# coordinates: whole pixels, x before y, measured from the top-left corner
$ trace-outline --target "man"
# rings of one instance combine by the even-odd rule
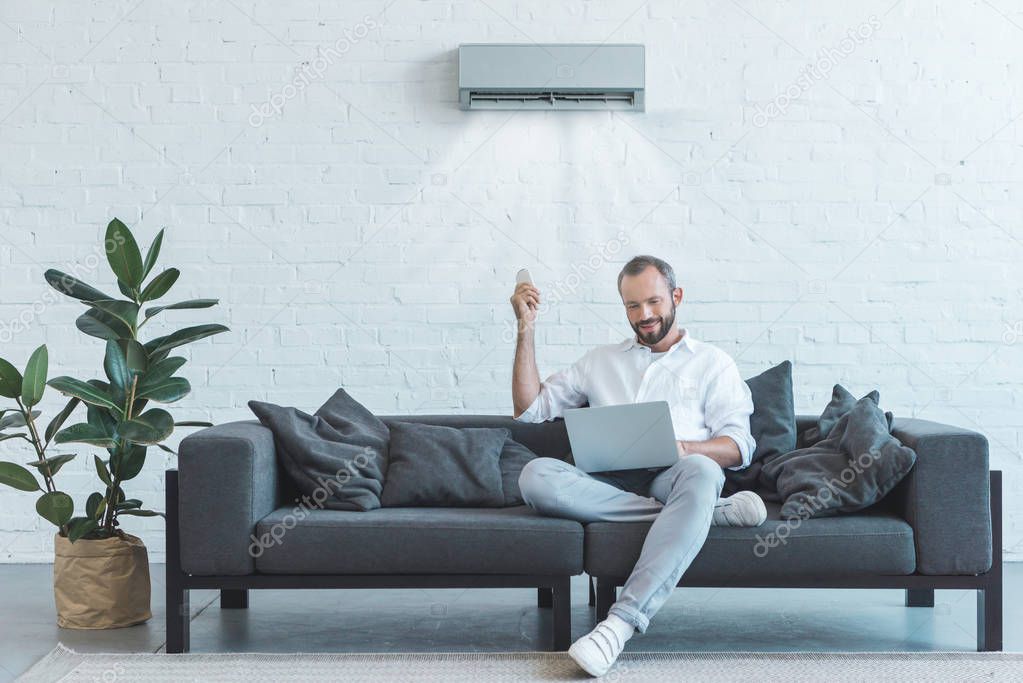
[[[646,632],[650,619],[665,602],[705,541],[711,525],[758,526],[767,518],[764,503],[755,493],[746,490],[719,501],[725,478],[722,468],[741,469],[749,465],[755,446],[748,421],[753,411],[751,394],[732,359],[722,350],[697,340],[675,325],[676,309],[684,297],[670,265],[658,258],[642,254],[631,259],[618,276],[619,291],[634,335],[620,343],[594,347],[569,368],[540,381],[535,359],[534,326],[541,293],[530,283],[519,283],[510,299],[519,323],[512,386],[515,420],[541,422],[562,416],[564,409],[663,400],[668,401],[680,459],[670,467],[589,474],[554,458],[536,458],[524,468],[519,481],[524,501],[541,514],[583,521],[653,521],[638,561],[606,619],[572,645],[568,653],[588,673],[597,677],[607,672],[635,631]]]

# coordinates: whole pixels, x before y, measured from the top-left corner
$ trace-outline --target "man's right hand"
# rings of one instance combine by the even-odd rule
[[[517,319],[529,323],[534,323],[540,303],[540,292],[534,285],[527,283],[518,283],[509,301],[512,305]]]

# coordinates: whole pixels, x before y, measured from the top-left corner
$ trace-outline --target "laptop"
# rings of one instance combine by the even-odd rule
[[[669,407],[666,400],[640,403],[570,409],[563,411],[575,466],[586,472],[597,472],[664,467],[674,465],[678,460],[678,452]]]

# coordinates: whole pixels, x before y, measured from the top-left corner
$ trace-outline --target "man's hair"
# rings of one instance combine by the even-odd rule
[[[618,276],[618,288],[620,293],[622,280],[625,275],[635,276],[641,273],[650,266],[654,266],[663,277],[668,285],[669,292],[673,292],[676,287],[676,281],[674,272],[672,268],[668,263],[661,259],[651,255],[637,255],[628,261],[624,266]]]

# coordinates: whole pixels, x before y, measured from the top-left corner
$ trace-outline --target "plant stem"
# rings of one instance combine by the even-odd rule
[[[107,532],[113,533],[113,525],[116,502],[116,492],[119,487],[119,479],[113,477],[111,484],[107,489],[107,503],[103,527]]]
[[[28,427],[32,436],[32,444],[38,456],[38,460],[42,463],[39,468],[40,472],[43,476],[47,487],[47,491],[51,492],[56,490],[48,464],[45,459],[45,448],[41,445],[41,441],[37,432],[31,412],[22,402],[20,397],[16,397],[16,401],[26,421]]]
[[[107,489],[105,517],[103,526],[106,531],[113,533],[113,523],[115,516],[116,498],[120,480],[111,467],[111,484]],[[126,397],[126,403],[124,409],[124,420],[132,420],[132,414],[138,380],[138,375],[133,375],[131,387]],[[120,456],[119,460],[122,462],[129,446],[121,437],[117,449]]]
[[[131,387],[127,399],[126,405],[124,410],[125,420],[129,420],[132,419],[132,411],[135,398],[136,390],[138,379],[138,375],[133,374]]]

